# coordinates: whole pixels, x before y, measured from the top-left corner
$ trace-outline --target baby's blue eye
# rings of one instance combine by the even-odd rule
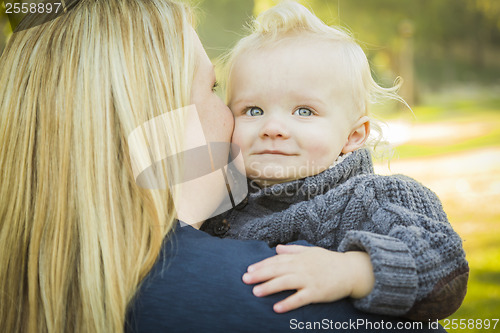
[[[312,116],[313,114],[314,113],[310,110],[306,108],[298,108],[294,113],[294,115],[305,116]]]
[[[257,107],[249,107],[245,114],[249,116],[260,116],[264,114],[264,111],[261,109]]]

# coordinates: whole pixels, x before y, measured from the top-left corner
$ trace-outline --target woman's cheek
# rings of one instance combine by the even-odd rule
[[[226,115],[224,121],[224,127],[223,131],[224,135],[224,142],[231,142],[234,130],[234,119],[231,113],[226,113]]]

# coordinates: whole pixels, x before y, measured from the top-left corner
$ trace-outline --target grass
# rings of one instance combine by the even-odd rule
[[[464,240],[464,247],[470,267],[470,273],[467,296],[459,310],[441,323],[448,326],[447,332],[471,332],[500,331],[500,320],[495,330],[469,326],[465,329],[453,328],[450,322],[460,323],[460,319],[467,323],[471,320],[500,319],[500,189],[500,165],[496,159],[491,164],[486,174],[478,173],[474,166],[455,165],[459,168],[465,168],[457,181],[467,182],[471,189],[470,193],[461,193],[452,189],[432,189],[446,194],[440,196],[451,223]],[[425,104],[413,108],[415,117],[408,112],[403,116],[396,114],[389,115],[393,120],[404,118],[413,122],[415,126],[425,130],[426,126],[435,129],[439,125],[460,129],[469,129],[473,123],[480,130],[470,136],[452,132],[452,138],[442,138],[438,140],[418,140],[411,140],[395,150],[401,161],[414,161],[424,168],[429,161],[446,158],[448,160],[487,148],[498,154],[500,147],[500,97],[500,89],[496,88],[495,92],[478,89],[474,92],[465,90],[466,93],[453,92],[431,96]],[[446,170],[439,170],[443,179],[435,179],[435,184],[442,184],[444,178],[450,177]],[[477,163],[491,163],[482,161]]]
[[[406,158],[427,157],[441,155],[444,153],[456,153],[468,150],[489,147],[497,147],[500,143],[500,119],[498,119],[499,128],[490,131],[479,137],[475,137],[470,139],[460,140],[453,144],[441,145],[439,142],[434,145],[423,145],[407,144],[397,148],[399,158]]]
[[[500,213],[493,213],[487,210],[464,208],[457,203],[445,201],[444,206],[455,228],[464,240],[464,246],[470,268],[468,291],[464,302],[458,311],[448,318],[452,319],[491,319],[500,317],[500,236],[497,231],[500,220]],[[468,332],[478,332],[484,330],[478,329],[467,329]],[[464,332],[459,329],[449,329],[448,332]],[[498,200],[491,200],[491,204],[498,204]],[[500,321],[496,329],[500,331]]]

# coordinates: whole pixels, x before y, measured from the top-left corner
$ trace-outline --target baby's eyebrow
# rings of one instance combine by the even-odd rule
[[[238,99],[232,99],[228,101],[228,105],[232,105],[230,106],[233,107],[233,108],[241,105],[253,104],[248,102],[252,101],[248,99],[244,99],[240,98]]]

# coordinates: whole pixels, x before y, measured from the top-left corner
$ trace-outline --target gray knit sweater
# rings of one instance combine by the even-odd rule
[[[305,240],[314,245],[341,252],[356,250],[365,251],[370,255],[375,277],[375,287],[367,297],[353,301],[356,308],[369,312],[406,317],[417,320],[444,318],[458,309],[465,295],[469,270],[461,240],[449,223],[437,196],[430,190],[411,178],[402,175],[382,176],[373,174],[371,155],[367,149],[359,149],[339,164],[317,175],[261,189],[250,181],[248,198],[233,210],[206,221],[202,229],[214,235],[231,238],[265,240],[272,246],[298,240]]]

